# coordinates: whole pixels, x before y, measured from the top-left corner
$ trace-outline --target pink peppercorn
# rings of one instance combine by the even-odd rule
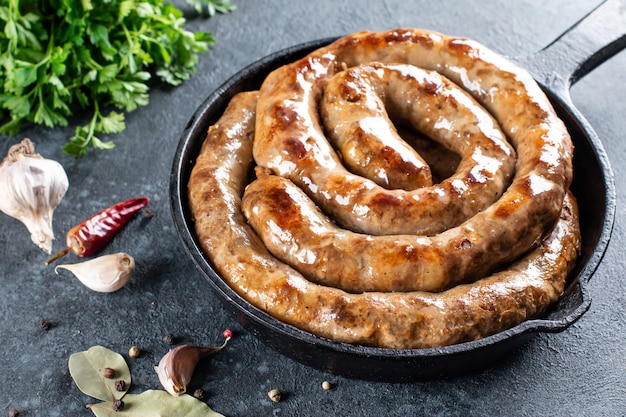
[[[224,338],[228,339],[232,338],[233,334],[232,330],[228,329],[225,329],[223,333]]]

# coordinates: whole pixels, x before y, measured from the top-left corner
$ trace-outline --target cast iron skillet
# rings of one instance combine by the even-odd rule
[[[582,316],[590,307],[590,297],[584,286],[599,265],[608,243],[612,229],[616,200],[613,175],[603,146],[589,124],[570,101],[569,88],[573,83],[626,46],[626,13],[619,1],[607,0],[542,51],[525,58],[515,60],[532,73],[545,91],[570,131],[575,145],[574,162],[575,177],[572,189],[579,198],[583,243],[581,257],[563,296],[545,317],[524,322],[506,331],[475,341],[439,348],[397,350],[351,345],[329,341],[283,323],[251,305],[228,286],[219,276],[203,253],[194,234],[187,198],[187,183],[208,127],[218,119],[233,95],[239,92],[257,89],[268,73],[278,67],[298,59],[335,39],[323,39],[295,46],[273,54],[247,67],[231,78],[208,97],[191,118],[183,133],[174,157],[170,189],[173,218],[185,249],[227,306],[233,310],[239,322],[262,341],[284,354],[305,364],[331,373],[358,379],[401,382],[457,375],[486,367],[511,352],[538,332],[558,332],[564,330]]]

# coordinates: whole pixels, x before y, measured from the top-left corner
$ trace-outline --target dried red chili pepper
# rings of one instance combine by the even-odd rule
[[[122,228],[130,219],[133,215],[146,206],[149,201],[147,197],[139,197],[118,203],[104,209],[84,220],[69,230],[66,236],[67,247],[51,257],[44,263],[47,265],[56,260],[62,257],[71,251],[79,257],[89,256],[101,250]]]

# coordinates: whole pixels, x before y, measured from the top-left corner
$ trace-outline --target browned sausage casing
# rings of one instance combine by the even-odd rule
[[[231,287],[252,304],[284,322],[322,337],[341,342],[400,349],[442,346],[476,339],[507,329],[527,319],[541,315],[561,294],[568,273],[574,264],[580,245],[576,203],[569,193],[565,195],[558,221],[543,240],[530,252],[507,269],[470,284],[460,285],[441,293],[415,292],[386,293],[374,292],[354,294],[310,282],[294,269],[272,256],[246,221],[241,210],[241,197],[252,164],[252,149],[255,132],[254,123],[257,94],[253,92],[236,95],[219,121],[210,128],[189,180],[189,201],[199,242],[219,274]]]
[[[485,235],[490,236],[503,219],[481,216],[481,221],[471,222],[471,227],[465,224],[432,237],[412,235],[387,235],[377,236],[354,233],[339,227],[319,210],[303,191],[289,180],[275,175],[264,175],[250,184],[246,189],[242,204],[243,213],[271,253],[282,261],[293,267],[313,282],[355,293],[370,291],[442,291],[455,285],[480,278],[506,262],[516,259],[522,253],[511,253],[510,248],[513,242],[503,240],[487,245],[482,242]]]
[[[332,147],[328,142],[319,123],[318,104],[330,79],[345,68],[375,61],[383,63],[403,63],[438,72],[468,92],[493,115],[517,152],[516,172],[511,185],[501,198],[492,206],[494,214],[508,221],[513,227],[500,228],[494,239],[508,238],[513,252],[522,253],[558,218],[563,198],[572,177],[572,145],[568,133],[544,94],[529,74],[478,43],[462,38],[455,38],[428,31],[413,29],[399,29],[386,32],[361,32],[343,38],[271,73],[262,84],[257,110],[256,135],[253,152],[256,163],[296,183],[327,213],[343,227],[366,234],[435,234],[460,224],[471,216],[463,207],[485,207],[490,203],[453,198],[463,190],[451,188],[444,196],[423,196],[421,189],[413,191],[387,190],[368,179],[351,174],[344,168]]]
[[[515,154],[495,120],[466,92],[436,72],[404,64],[389,64],[371,63],[350,68],[333,76],[325,87],[320,106],[321,117],[330,142],[341,151],[343,163],[353,172],[373,180],[385,188],[410,190],[430,186],[407,195],[415,199],[441,202],[432,206],[424,204],[412,204],[413,216],[423,218],[423,233],[438,232],[442,226],[433,224],[429,212],[445,206],[461,219],[468,218],[496,200],[508,186],[514,170]],[[415,130],[463,158],[455,173],[433,187],[430,168],[426,174],[420,165],[421,157],[397,132],[395,125],[402,123],[412,126]]]

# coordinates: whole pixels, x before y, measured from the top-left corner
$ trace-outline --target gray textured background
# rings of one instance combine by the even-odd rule
[[[185,343],[220,344],[222,328],[230,327],[237,333],[227,349],[202,365],[192,384],[205,388],[211,408],[229,416],[277,415],[286,416],[435,415],[626,416],[626,355],[623,348],[626,334],[626,283],[623,276],[626,213],[623,208],[626,177],[624,132],[626,128],[626,52],[615,57],[574,86],[571,97],[604,142],[617,178],[618,210],[613,236],[604,260],[589,286],[593,305],[583,318],[561,334],[539,335],[504,362],[467,377],[411,384],[372,383],[330,376],[292,361],[259,342],[233,319],[184,252],[171,220],[168,189],[172,158],[181,133],[190,116],[211,91],[243,67],[268,54],[297,43],[363,30],[383,30],[403,26],[421,27],[475,39],[510,57],[530,54],[547,44],[599,2],[595,0],[507,1],[362,1],[318,0],[314,2],[283,0],[268,2],[237,0],[238,9],[230,14],[189,21],[189,28],[213,31],[219,42],[202,57],[196,74],[179,88],[152,90],[150,105],[127,116],[127,131],[113,138],[118,144],[114,151],[91,153],[79,162],[61,153],[60,146],[73,132],[73,126],[51,130],[32,126],[15,137],[0,137],[0,155],[25,135],[37,143],[37,151],[64,164],[71,186],[55,215],[56,251],[62,247],[64,234],[75,222],[111,203],[138,195],[149,195],[155,215],[150,221],[134,220],[105,252],[129,251],[136,259],[138,273],[124,289],[112,294],[92,293],[67,274],[56,275],[42,263],[45,255],[32,245],[23,225],[1,214],[0,219],[0,333],[3,339],[0,354],[0,414],[14,406],[22,411],[21,416],[76,416],[92,414],[83,407],[92,400],[78,391],[69,377],[67,361],[70,354],[100,344],[124,354],[133,343],[149,350],[143,358],[130,361],[134,392],[161,387],[152,368],[169,348],[160,340],[167,332],[182,336]],[[275,386],[288,393],[279,404],[271,403],[265,393]],[[48,333],[39,330],[40,317],[56,324]],[[319,384],[327,378],[336,385],[331,391],[322,391]]]

